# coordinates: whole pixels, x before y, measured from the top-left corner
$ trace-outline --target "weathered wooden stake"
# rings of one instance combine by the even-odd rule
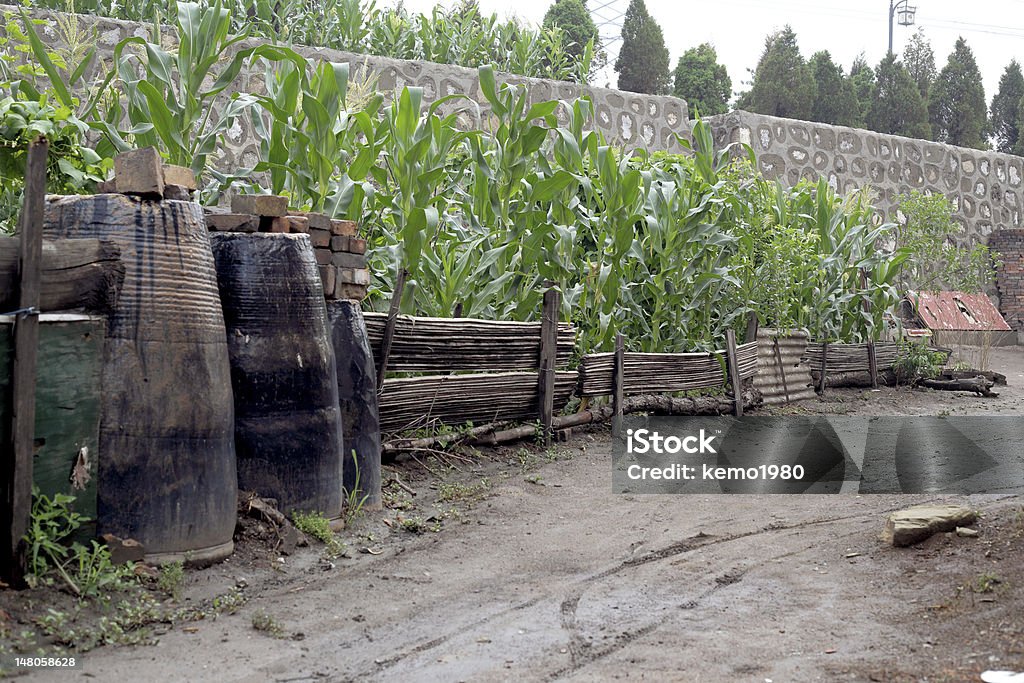
[[[879,363],[878,359],[874,353],[874,342],[870,340],[867,344],[867,371],[871,376],[871,389],[879,389]]]
[[[738,417],[743,416],[743,390],[737,360],[737,348],[735,332],[730,328],[726,332],[727,350],[727,366],[730,384],[731,384],[734,397],[734,414]]]
[[[757,334],[759,327],[759,322],[757,313],[753,311],[748,314],[747,325],[745,335],[744,343],[748,343],[756,341]]]
[[[827,341],[822,343],[822,356],[820,368],[820,374],[818,392],[820,394],[824,394],[826,387],[827,363],[828,347],[829,345]]]
[[[621,424],[623,413],[624,360],[624,342],[621,334],[617,333],[615,339],[615,350],[613,374],[613,421],[612,425],[613,435],[618,436],[621,430]]]
[[[877,364],[875,348],[875,342],[870,339],[867,343],[868,362],[872,388],[878,388],[878,381]],[[868,278],[866,271],[863,269],[860,270],[860,282],[862,290],[867,288]],[[863,303],[863,308],[865,312],[871,312],[872,306],[870,299],[864,296]]]
[[[551,442],[553,419],[553,404],[555,384],[555,373],[557,346],[558,322],[560,303],[560,292],[556,289],[550,288],[545,291],[543,301],[538,382],[538,401],[543,441],[546,447]]]
[[[3,546],[0,550],[0,573],[5,581],[15,587],[23,586],[27,566],[24,536],[29,527],[32,499],[36,369],[38,349],[38,318],[41,283],[42,234],[48,150],[48,141],[41,136],[29,144],[23,206],[19,228],[21,244],[19,310],[16,317],[14,333],[14,361],[12,383],[12,442],[3,459],[3,529]]]
[[[385,373],[393,341],[396,324],[400,309],[402,296],[406,279],[409,272],[403,269],[398,274],[388,313],[382,340],[381,351],[381,357],[378,361],[377,382],[377,391],[379,395],[383,385]]]

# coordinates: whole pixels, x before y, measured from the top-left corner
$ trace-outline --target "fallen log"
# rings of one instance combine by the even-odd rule
[[[493,423],[475,427],[467,430],[458,431],[429,437],[398,439],[382,444],[381,449],[384,454],[406,450],[419,450],[450,445],[450,444],[474,439],[493,432],[508,426],[511,422],[506,422]]]
[[[967,378],[947,380],[924,379],[919,381],[917,385],[938,390],[974,392],[980,396],[989,397],[996,397],[1000,394],[991,391],[991,388],[995,383],[980,375],[972,378]]]
[[[872,387],[870,372],[866,371],[849,371],[851,372],[827,373],[826,378],[826,386],[831,388]],[[878,372],[878,385],[893,386],[897,385],[895,374],[891,369]],[[811,374],[816,386],[820,380],[820,371],[812,369]]]
[[[628,398],[623,402],[623,414],[648,412],[660,415],[731,415],[735,406],[733,400],[727,396],[706,396],[679,398],[662,395],[641,395]],[[538,430],[537,426],[531,424],[497,431],[494,425],[488,425],[477,428],[479,435],[466,439],[462,443],[473,445],[495,445],[535,437]],[[607,421],[614,415],[614,409],[611,403],[568,415],[553,417],[552,430],[558,430]],[[382,450],[386,453],[427,448],[440,444],[439,439],[447,436],[413,440],[396,440],[383,445]],[[761,403],[760,391],[747,388],[743,393],[744,408],[755,407]]]
[[[42,241],[40,312],[48,312],[75,309],[83,309],[91,313],[105,314],[110,312],[116,304],[126,270],[120,258],[120,249],[114,241],[105,239],[62,239]],[[19,259],[19,237],[0,237],[0,313],[17,308]]]
[[[977,376],[981,376],[997,385],[1006,386],[1007,382],[1005,375],[994,371],[985,371],[970,369],[972,370],[943,370],[940,376],[941,379],[959,379],[972,378]]]

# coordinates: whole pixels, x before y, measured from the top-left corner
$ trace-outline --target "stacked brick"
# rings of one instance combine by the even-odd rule
[[[196,181],[192,171],[185,167],[163,164],[157,149],[150,147],[118,154],[114,160],[115,178],[98,183],[97,194],[114,193],[136,196],[149,199],[164,199],[190,201],[196,189]]]
[[[230,212],[223,212],[212,209],[207,212],[207,224],[210,231],[300,233],[308,234],[313,245],[326,299],[361,300],[365,298],[370,279],[367,265],[366,240],[359,237],[357,224],[352,221],[333,219],[323,214],[291,210],[285,197],[270,195],[235,195],[232,199]]]
[[[1024,332],[1024,229],[1003,229],[991,233],[988,240],[988,245],[1000,262],[997,272],[996,281],[999,298],[999,309],[1006,321],[1015,330]]]

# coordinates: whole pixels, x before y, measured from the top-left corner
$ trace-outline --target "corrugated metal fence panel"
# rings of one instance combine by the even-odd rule
[[[623,394],[630,395],[667,393],[725,386],[725,351],[718,350],[710,353],[625,353],[623,357]],[[583,356],[579,368],[580,377],[578,396],[600,396],[613,394],[614,353],[598,353]],[[757,371],[757,341],[737,346],[737,359],[741,380],[753,377]]]
[[[812,398],[816,396],[813,386],[809,366],[802,362],[808,345],[808,336],[806,332],[783,332],[769,328],[761,328],[757,334],[758,350],[757,372],[753,380],[753,387],[761,392],[764,404],[773,405]]]

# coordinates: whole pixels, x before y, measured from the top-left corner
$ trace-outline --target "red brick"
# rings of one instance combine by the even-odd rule
[[[304,216],[299,216],[291,215],[287,217],[289,224],[289,228],[291,233],[308,233],[308,218]]]
[[[309,233],[313,247],[318,247],[329,248],[331,243],[331,233],[327,230],[310,227]]]
[[[331,238],[330,245],[331,250],[335,252],[349,252],[349,245],[351,237],[340,235],[336,235]]]
[[[334,266],[326,265],[320,265],[319,268],[320,276],[325,295],[328,298],[334,298],[334,295],[336,287],[336,269]]]
[[[366,285],[359,285],[343,283],[338,279],[334,293],[334,298],[339,299],[354,300],[361,301],[366,297],[367,289]]]
[[[163,174],[165,184],[173,184],[178,185],[193,191],[197,189],[197,185],[195,176],[191,169],[182,166],[163,164]]]
[[[260,225],[260,230],[264,232],[281,233],[288,233],[291,231],[290,222],[286,216],[276,216],[272,217],[266,216],[261,216]]]
[[[365,269],[367,266],[367,259],[365,255],[354,254],[343,252],[333,252],[332,261],[334,265],[342,268],[355,269]]]
[[[369,285],[370,281],[368,270],[343,267],[338,269],[338,281],[344,284]]]
[[[336,219],[332,219],[331,222],[331,231],[333,235],[358,236],[358,224],[353,221]]]
[[[284,217],[288,211],[288,199],[282,196],[261,194],[259,195],[234,195],[231,199],[231,210],[235,213],[248,213],[261,216],[276,217]]]
[[[115,177],[115,186],[118,193],[155,197],[162,197],[164,190],[164,179],[162,162],[159,154],[154,146],[141,149],[134,150],[116,155],[114,159]]]
[[[209,230],[215,231],[238,232],[245,232],[249,233],[258,231],[260,222],[259,217],[248,214],[238,214],[230,213],[228,214],[207,214],[205,218]]]
[[[355,254],[365,254],[367,246],[367,241],[361,238],[351,237],[349,239],[348,252]]]

